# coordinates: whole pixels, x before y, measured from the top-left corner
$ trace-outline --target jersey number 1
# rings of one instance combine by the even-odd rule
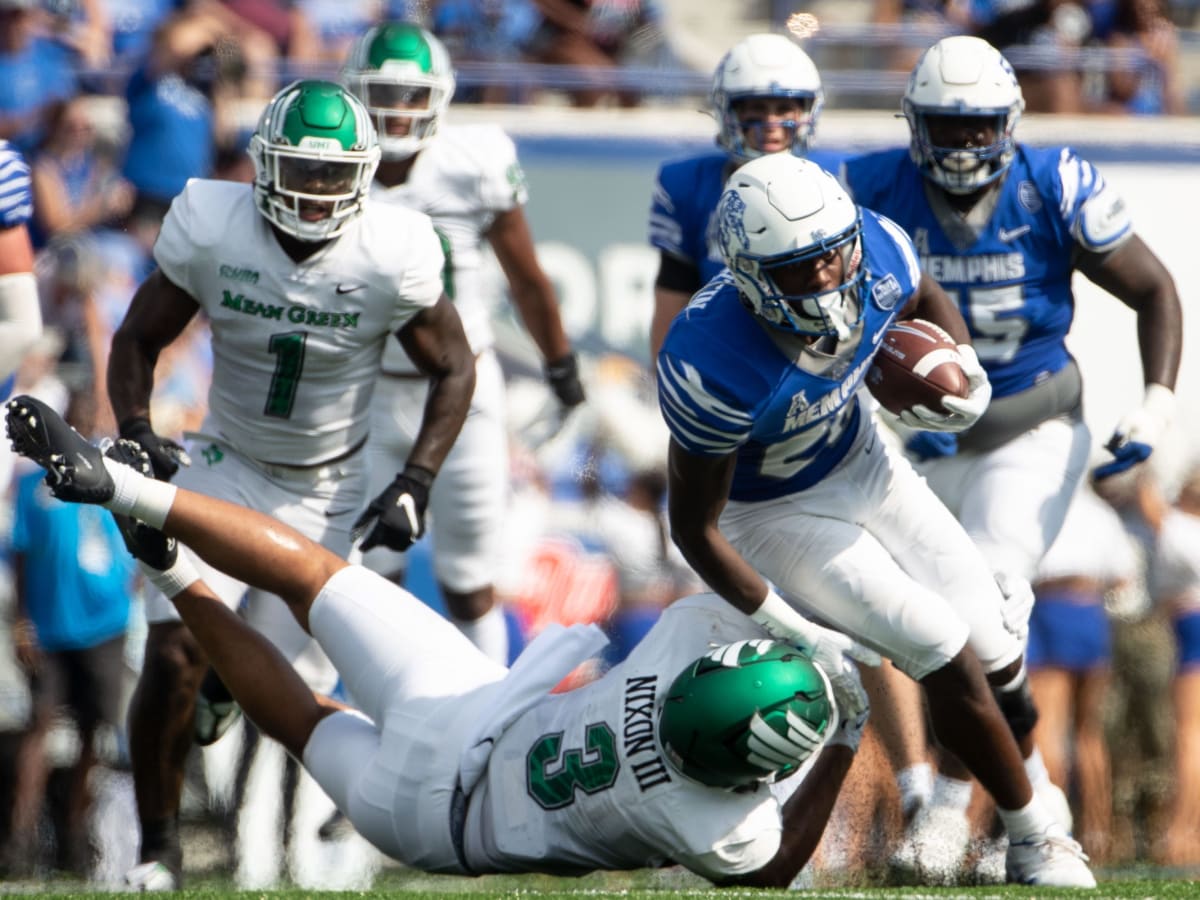
[[[304,363],[307,332],[292,332],[272,335],[269,340],[269,350],[276,358],[275,368],[269,387],[264,412],[266,416],[287,419],[291,415]]]

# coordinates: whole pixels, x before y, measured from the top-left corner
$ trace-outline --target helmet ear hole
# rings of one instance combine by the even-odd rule
[[[836,715],[827,680],[811,660],[794,647],[771,640],[749,640],[718,647],[689,665],[674,680],[666,693],[659,721],[659,738],[673,767],[688,778],[713,787],[735,788],[788,776],[820,747]]]

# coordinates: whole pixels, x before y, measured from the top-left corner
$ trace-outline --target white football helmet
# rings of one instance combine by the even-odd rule
[[[779,152],[752,160],[737,170],[728,181],[717,209],[718,234],[722,253],[743,298],[754,313],[773,326],[801,335],[836,335],[840,341],[847,338],[861,316],[859,289],[864,277],[861,242],[862,224],[860,210],[836,179],[814,163]],[[788,294],[779,287],[771,273],[778,268],[814,259],[836,250],[842,255],[842,282],[832,289],[808,294]]]
[[[406,159],[420,150],[434,135],[455,91],[455,80],[449,55],[440,40],[427,30],[410,23],[392,22],[374,26],[355,42],[343,69],[342,81],[368,108],[376,125],[383,157],[389,160]]]
[[[275,94],[262,113],[247,150],[255,165],[254,193],[258,209],[267,220],[284,232],[304,241],[323,241],[338,236],[361,212],[381,153],[366,108],[342,86],[331,82],[311,80],[295,82]]]
[[[970,36],[953,36],[941,40],[924,53],[911,74],[902,103],[903,112],[911,131],[911,156],[925,176],[951,193],[970,194],[1000,178],[1011,163],[1015,150],[1013,131],[1024,108],[1023,96],[1012,67],[1002,54],[984,40]],[[929,118],[938,116],[986,117],[995,127],[996,141],[987,147],[935,146],[929,135]]]
[[[728,51],[716,69],[710,100],[712,112],[719,125],[717,143],[740,162],[763,155],[760,151],[746,145],[745,126],[739,119],[735,107],[738,101],[758,97],[786,97],[800,100],[807,110],[796,123],[791,150],[797,156],[805,156],[812,141],[824,98],[820,76],[814,63],[800,47],[783,35],[765,33],[750,35]]]

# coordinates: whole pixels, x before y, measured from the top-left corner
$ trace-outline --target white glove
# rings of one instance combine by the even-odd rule
[[[882,660],[878,653],[860,644],[842,633],[821,626],[803,617],[773,590],[769,590],[767,596],[751,618],[765,629],[772,637],[788,642],[799,648],[827,673],[840,671],[843,654],[868,666],[879,666]]]
[[[1173,415],[1175,400],[1173,391],[1163,385],[1152,383],[1146,386],[1142,404],[1121,419],[1105,447],[1114,456],[1114,460],[1098,467],[1093,472],[1093,478],[1100,480],[1125,471],[1148,458],[1168,427]]]
[[[1006,629],[1017,638],[1024,647],[1027,643],[1030,619],[1035,601],[1035,596],[1031,585],[1028,580],[1021,576],[997,571],[994,576],[1003,598],[1002,614]]]
[[[920,430],[958,432],[970,427],[980,418],[990,402],[992,389],[985,370],[980,363],[976,353],[970,344],[958,344],[957,349],[962,369],[968,380],[968,396],[964,398],[949,396],[943,397],[941,403],[948,412],[937,411],[920,403],[902,412],[897,416],[904,425]]]
[[[839,718],[837,728],[826,742],[830,745],[841,744],[857,750],[870,713],[870,703],[857,668],[849,659],[843,657],[838,668],[834,670],[824,670],[829,679]]]

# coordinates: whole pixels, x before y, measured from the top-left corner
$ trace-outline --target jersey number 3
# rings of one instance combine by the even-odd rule
[[[534,743],[527,755],[527,789],[537,804],[547,810],[563,808],[574,803],[576,787],[590,794],[611,788],[616,782],[620,767],[617,755],[615,734],[605,722],[586,725],[584,736],[585,748],[563,750],[563,733],[544,735]]]

